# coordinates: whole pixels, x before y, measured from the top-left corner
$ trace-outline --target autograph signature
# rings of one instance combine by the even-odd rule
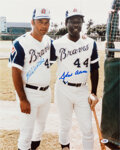
[[[85,71],[81,71],[77,70],[75,73],[71,73],[67,72],[66,74],[65,71],[59,79],[60,80],[61,79],[67,83],[65,80],[65,78],[67,78],[68,76],[68,78],[74,75],[79,75],[83,73],[88,73],[88,71],[84,70]]]
[[[41,58],[39,62],[37,62],[36,66],[31,67],[29,71],[28,71],[26,75],[27,79],[28,82],[29,79],[34,73],[38,68],[44,61],[44,58]]]

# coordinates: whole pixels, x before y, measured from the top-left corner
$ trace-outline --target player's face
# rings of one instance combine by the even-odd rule
[[[34,34],[41,36],[45,35],[48,31],[49,27],[49,19],[35,19],[37,20],[33,20],[32,26],[33,24],[33,30]]]
[[[66,26],[69,34],[74,37],[79,36],[79,35],[81,31],[83,22],[83,18],[79,16],[72,16],[74,17],[70,17],[67,21]]]

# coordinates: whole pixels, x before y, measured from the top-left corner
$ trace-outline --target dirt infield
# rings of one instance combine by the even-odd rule
[[[7,131],[3,130],[1,131],[0,132],[0,150],[17,150],[17,140],[19,135],[19,131],[17,130]],[[44,134],[43,135],[43,139],[41,143],[40,148],[39,150],[60,150],[60,146],[58,142],[58,135],[55,133],[46,133]]]

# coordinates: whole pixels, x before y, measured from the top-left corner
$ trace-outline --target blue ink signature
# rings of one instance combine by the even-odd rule
[[[72,72],[70,75],[68,71],[66,75],[65,72],[64,72],[60,78],[59,77],[59,81],[60,79],[64,79],[62,80],[64,81],[66,77],[70,77],[74,74]]]
[[[36,66],[31,67],[29,71],[28,71],[26,75],[27,79],[28,82],[29,79],[34,73],[38,68],[44,61],[44,58],[41,58],[39,62],[37,62]]]
[[[88,71],[83,70],[85,71],[81,71],[77,70],[75,73],[71,73],[67,72],[67,73],[64,72],[60,78],[59,77],[59,81],[60,79],[64,79],[62,80],[67,83],[65,80],[65,78],[70,77],[74,75],[79,75],[83,73],[88,73]]]
[[[83,73],[87,73],[87,71],[83,70],[85,71],[81,71],[77,70],[75,73],[75,75],[78,75]]]

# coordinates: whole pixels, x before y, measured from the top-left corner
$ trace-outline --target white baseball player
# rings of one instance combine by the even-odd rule
[[[89,38],[83,39],[80,34],[84,20],[84,17],[82,13],[76,9],[73,9],[73,11],[66,11],[66,18],[65,22],[68,32],[69,33],[63,36],[63,37],[59,39],[54,41],[53,43],[56,50],[56,55],[58,58],[58,62],[57,79],[55,87],[55,101],[56,101],[60,117],[60,124],[59,141],[63,150],[68,150],[70,149],[70,145],[69,132],[71,127],[72,121],[72,114],[73,110],[74,110],[82,132],[82,137],[83,149],[86,150],[93,150],[93,141],[92,120],[92,116],[91,111],[94,107],[98,101],[96,94],[98,82],[98,70],[99,66],[98,61],[98,57],[96,44],[94,40]],[[89,96],[87,83],[88,77],[89,72],[90,72],[91,78],[91,82],[92,86],[91,91],[91,96]]]
[[[40,144],[41,139],[49,109],[51,96],[49,85],[50,81],[50,59],[52,60],[53,55],[52,54],[53,44],[52,46],[52,41],[46,34],[48,30],[49,26],[50,18],[50,14],[49,10],[44,8],[42,9],[36,8],[33,13],[33,17],[31,22],[32,26],[32,31],[25,34],[20,37],[13,42],[13,46],[10,54],[9,63],[11,65],[12,69],[12,75],[14,84],[16,91],[16,97],[19,102],[20,106],[21,113],[20,116],[20,134],[18,142],[18,149],[21,150],[29,150],[27,149],[35,150]]]

